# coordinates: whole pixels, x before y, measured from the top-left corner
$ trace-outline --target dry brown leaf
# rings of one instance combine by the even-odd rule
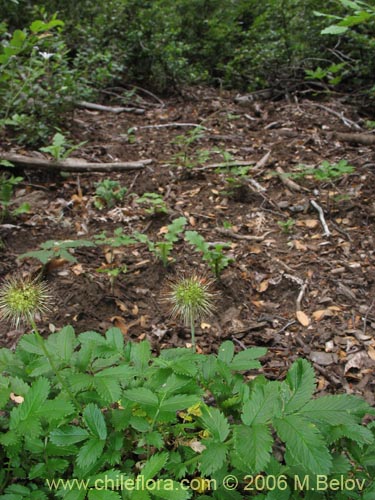
[[[15,395],[12,391],[10,394],[10,399],[16,403],[19,404],[23,403],[24,399],[22,396],[19,396]]]
[[[137,304],[135,304],[132,309],[132,311],[131,311],[134,316],[137,316],[139,312],[139,308],[138,308]]]
[[[189,442],[189,446],[194,452],[198,453],[202,453],[206,448],[206,446],[201,443],[202,442],[195,440],[193,440]]]
[[[294,240],[293,242],[296,249],[302,251],[307,251],[307,246],[300,241],[298,240]]]
[[[211,328],[211,325],[207,323],[203,322],[200,325],[200,326],[202,330],[209,329]]]
[[[196,221],[195,217],[191,216],[190,216],[188,220],[189,220],[189,224],[194,227],[196,226]]]
[[[256,288],[256,289],[259,293],[263,293],[264,292],[268,289],[269,285],[269,281],[267,280],[263,280]]]
[[[262,253],[262,249],[261,247],[257,245],[252,245],[254,246],[250,246],[248,250],[250,252],[248,253],[254,254],[258,254]]]
[[[124,303],[118,299],[115,299],[115,302],[117,306],[120,310],[120,311],[125,312],[128,310],[128,309],[125,303]]]
[[[110,320],[114,325],[116,327],[120,329],[123,334],[123,335],[127,335],[129,327],[128,325],[127,327],[125,320],[120,316],[114,316],[110,318]]]
[[[305,227],[310,228],[312,229],[317,227],[319,223],[318,220],[314,219],[308,219],[304,220],[301,220],[296,222],[296,225],[300,227]]]
[[[262,308],[264,304],[264,301],[262,300],[259,301],[253,300],[251,301],[254,306],[258,308]]]
[[[65,265],[68,261],[62,258],[53,258],[55,259],[51,259],[46,266],[46,272],[47,274]]]
[[[167,234],[168,232],[168,228],[167,226],[163,226],[159,229],[158,234],[159,235]]]
[[[328,309],[325,309],[321,310],[313,311],[312,316],[315,321],[319,321],[323,319],[323,318],[327,316],[331,316],[334,314]]]
[[[296,317],[299,322],[302,326],[307,327],[310,325],[310,320],[308,316],[302,311],[297,311],[296,313]]]
[[[83,267],[82,264],[77,264],[72,267],[72,269],[73,273],[78,276],[84,273]]]
[[[375,349],[371,346],[369,346],[367,352],[369,357],[374,361],[375,361]]]

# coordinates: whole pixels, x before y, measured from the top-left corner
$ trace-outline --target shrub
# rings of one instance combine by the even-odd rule
[[[343,477],[356,481],[357,489],[349,492],[351,498],[372,499],[375,491],[372,480],[375,470],[374,424],[362,425],[364,414],[375,412],[362,400],[353,396],[341,395],[313,398],[315,387],[313,368],[302,358],[293,363],[284,382],[268,381],[263,376],[244,378],[243,373],[261,367],[257,359],[267,352],[262,348],[249,348],[235,355],[233,342],[224,342],[217,355],[196,354],[185,348],[166,349],[154,358],[147,341],[124,344],[123,334],[116,328],[109,329],[104,336],[91,330],[76,336],[70,325],[41,342],[36,334],[24,335],[15,351],[0,349],[0,429],[0,458],[4,466],[0,473],[1,500],[44,499],[51,493],[65,499],[132,499],[168,499],[173,500],[223,498],[239,500],[245,497],[294,499],[311,498],[346,499],[336,488],[314,494],[318,480],[338,482]],[[236,491],[229,491],[228,478],[238,482]],[[120,490],[114,486],[126,482],[134,486]],[[64,487],[64,480],[73,481]]]

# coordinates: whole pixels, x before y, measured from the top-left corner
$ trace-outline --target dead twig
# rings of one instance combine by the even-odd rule
[[[330,237],[331,235],[331,233],[325,220],[323,209],[313,200],[310,201],[310,202],[313,207],[317,210],[319,214],[319,218],[324,230],[324,231],[326,237]]]
[[[354,143],[366,145],[374,145],[375,143],[375,135],[369,134],[346,133],[341,133],[335,132],[334,135],[337,139],[351,143]]]
[[[260,236],[252,235],[246,235],[238,234],[228,229],[222,228],[216,228],[216,232],[225,235],[234,239],[250,241],[263,241],[268,234],[272,233],[272,231],[269,231]]]
[[[132,127],[132,130],[135,131],[143,129],[151,129],[170,128],[174,128],[195,127],[199,127],[205,130],[209,130],[209,129],[199,124],[193,123],[186,123],[172,122],[174,123],[169,123],[154,125],[149,125],[136,127]]]
[[[301,311],[301,303],[303,299],[305,293],[308,286],[308,282],[306,280],[302,285],[298,296],[296,300],[296,311]]]
[[[99,111],[110,112],[117,114],[124,112],[137,114],[138,115],[144,114],[146,110],[139,108],[131,107],[111,106],[107,106],[89,102],[83,101],[79,101],[75,103],[78,107],[86,109]]]
[[[346,126],[350,128],[355,128],[361,130],[361,128],[358,124],[344,116],[343,113],[340,113],[325,106],[315,102],[309,102],[314,106],[324,110],[329,113],[341,119],[341,120],[344,124]]]
[[[150,159],[126,162],[96,163],[87,162],[83,159],[73,158],[57,161],[10,153],[0,153],[0,159],[5,160],[24,168],[31,168],[36,169],[40,168],[48,170],[56,170],[73,171],[77,172],[82,171],[109,172],[116,171],[133,170],[142,169],[154,161]]]
[[[283,184],[291,190],[293,191],[297,191],[301,192],[302,191],[307,191],[305,190],[307,189],[303,188],[291,179],[288,176],[281,167],[277,167],[276,170],[278,174],[279,178]]]
[[[366,333],[367,323],[369,314],[373,307],[375,303],[375,299],[373,299],[373,300],[366,312],[366,313],[363,319],[364,324],[363,329],[363,335],[367,334]]]

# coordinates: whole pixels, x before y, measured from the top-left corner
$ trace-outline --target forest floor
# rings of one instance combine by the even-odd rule
[[[233,259],[213,285],[219,293],[216,313],[197,328],[197,348],[205,353],[216,352],[223,340],[233,340],[239,350],[252,346],[265,346],[268,350],[261,369],[268,378],[282,379],[291,363],[300,355],[314,363],[320,392],[345,392],[363,395],[371,404],[375,404],[375,160],[373,146],[351,143],[335,134],[364,132],[366,117],[342,99],[309,100],[300,98],[275,101],[236,99],[235,94],[195,88],[182,97],[158,100],[144,93],[136,105],[146,110],[143,115],[78,109],[71,118],[71,142],[88,141],[73,156],[92,162],[107,162],[152,159],[152,163],[139,170],[107,173],[83,172],[77,173],[28,169],[16,171],[25,178],[15,192],[15,204],[30,203],[29,213],[1,222],[0,235],[2,240],[0,278],[18,273],[35,276],[42,270],[55,298],[51,313],[39,321],[44,336],[70,323],[77,333],[89,330],[104,332],[113,325],[119,327],[128,340],[149,339],[155,349],[189,345],[189,330],[170,317],[160,298],[169,280],[182,272],[187,275],[197,272],[210,277],[208,265],[182,234],[171,252],[171,262],[166,268],[143,243],[114,247],[80,247],[70,251],[77,262],[54,258],[44,268],[36,258],[18,258],[22,253],[38,249],[42,242],[81,239],[88,240],[105,231],[108,237],[119,227],[129,236],[138,230],[154,242],[163,241],[167,227],[175,218],[186,217],[185,230],[198,231],[208,243],[227,243],[224,254]],[[123,201],[112,207],[96,208],[96,184],[106,179],[116,180],[128,190]],[[150,207],[135,200],[145,193],[157,193],[163,198],[168,213],[149,214]],[[0,346],[14,348],[19,338],[28,328],[16,331],[2,321],[0,325]],[[122,268],[112,287],[106,271]],[[41,153],[18,149],[13,152],[43,157]],[[280,169],[290,174],[303,172],[299,177],[283,176]],[[354,167],[350,173],[344,173],[346,164]],[[3,150],[11,151],[10,144],[4,143]],[[322,226],[320,207],[327,227]],[[200,129],[185,124],[200,124]]]

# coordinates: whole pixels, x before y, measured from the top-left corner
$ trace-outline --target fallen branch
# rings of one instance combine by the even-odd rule
[[[314,106],[326,111],[327,112],[341,119],[341,120],[344,124],[346,126],[350,128],[354,128],[361,129],[361,128],[358,124],[351,120],[347,118],[341,113],[341,114],[338,112],[318,103],[314,102],[311,101],[310,104],[314,105]]]
[[[18,166],[26,168],[40,168],[49,170],[80,171],[89,171],[106,172],[128,170],[134,170],[141,169],[153,162],[154,160],[150,159],[128,162],[94,163],[87,162],[83,159],[73,158],[57,161],[9,153],[0,153],[0,160],[6,160]]]
[[[313,207],[318,211],[320,220],[324,230],[325,236],[330,237],[331,235],[331,233],[325,220],[323,209],[313,200],[310,201],[310,202]]]
[[[260,236],[252,235],[246,235],[238,234],[228,229],[222,228],[216,228],[216,232],[230,237],[234,239],[252,241],[263,241],[268,234],[272,233],[272,231],[269,231]]]
[[[98,111],[111,112],[118,114],[123,112],[132,113],[140,115],[145,113],[144,109],[132,107],[123,107],[117,106],[115,107],[102,105],[88,102],[84,101],[79,101],[75,103],[78,107],[86,109],[94,110]]]
[[[337,139],[351,143],[354,143],[366,145],[374,145],[375,143],[375,135],[369,134],[346,133],[338,133],[338,132],[333,135],[337,138]]]
[[[276,170],[279,175],[278,176],[282,183],[291,190],[293,191],[297,191],[302,192],[300,191],[305,191],[305,189],[288,177],[288,174],[284,172],[284,171],[281,167],[277,167]]]
[[[201,167],[194,169],[195,173],[197,171],[201,171],[213,169],[220,169],[233,167],[246,166],[251,166],[252,162],[250,160],[244,161],[246,160],[242,161],[233,161],[218,163],[211,164]]]
[[[152,129],[169,128],[173,128],[194,127],[198,127],[205,130],[209,130],[207,128],[199,124],[193,123],[186,123],[172,122],[174,123],[170,123],[154,125],[138,126],[132,127],[132,130],[135,131],[143,129]]]

